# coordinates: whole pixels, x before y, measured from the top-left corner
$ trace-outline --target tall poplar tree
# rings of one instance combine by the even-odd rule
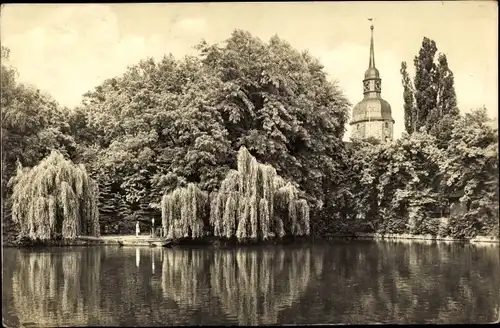
[[[453,72],[449,69],[447,58],[445,54],[437,54],[437,49],[435,41],[424,36],[418,55],[414,57],[415,76],[412,83],[406,62],[402,62],[401,69],[402,78],[405,118],[405,128],[407,132],[411,134],[424,126],[428,132],[433,134],[440,139],[449,137],[448,125],[443,123],[452,121],[459,113],[457,106]]]

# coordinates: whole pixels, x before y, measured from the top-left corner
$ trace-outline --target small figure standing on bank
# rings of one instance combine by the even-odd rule
[[[139,236],[140,232],[139,221],[136,221],[136,236]]]

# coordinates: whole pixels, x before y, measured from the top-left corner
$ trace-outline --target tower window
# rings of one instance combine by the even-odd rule
[[[389,127],[389,126],[388,122],[385,122],[385,128],[388,129]]]

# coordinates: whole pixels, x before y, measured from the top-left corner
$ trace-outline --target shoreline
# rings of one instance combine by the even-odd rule
[[[191,246],[209,246],[222,247],[229,246],[233,247],[246,246],[275,245],[291,245],[317,241],[340,240],[348,241],[357,240],[366,240],[407,241],[436,243],[434,242],[455,243],[484,244],[496,245],[500,244],[500,238],[493,236],[477,236],[471,239],[461,239],[449,237],[442,237],[427,235],[364,233],[346,234],[336,233],[319,237],[307,236],[275,238],[264,241],[255,242],[250,240],[238,241],[234,238],[228,239],[210,236],[206,236],[196,240],[184,238],[173,240],[145,235],[138,236],[132,235],[106,235],[98,237],[86,236],[81,236],[71,240],[52,240],[40,242],[4,242],[2,246],[8,248],[31,248],[46,247],[89,246],[150,247],[166,247]]]
[[[479,243],[500,243],[499,237],[493,236],[477,236],[473,238],[469,239],[462,239],[450,237],[444,237],[429,235],[422,235],[400,234],[392,234],[370,233],[356,233],[356,239],[361,239],[368,238],[366,239],[387,240],[394,240],[392,239],[401,240],[425,240],[429,241],[452,242],[456,242]]]
[[[400,234],[365,233],[357,233],[351,238],[355,240],[372,240],[399,241],[435,243],[463,243],[479,245],[499,245],[500,241],[499,237],[491,236],[479,236],[469,239],[464,239],[449,237],[442,237],[430,235],[422,235]],[[325,238],[332,239],[345,238],[348,236],[344,235],[333,234],[328,236]]]

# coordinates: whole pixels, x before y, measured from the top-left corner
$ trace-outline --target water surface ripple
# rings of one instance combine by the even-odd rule
[[[124,326],[296,324],[341,323],[489,323],[498,319],[500,282],[499,247],[457,243],[452,244],[411,242],[339,241],[297,246],[262,246],[220,249],[210,247],[179,249],[116,247],[75,247],[38,250],[3,248],[3,320],[7,326]]]

